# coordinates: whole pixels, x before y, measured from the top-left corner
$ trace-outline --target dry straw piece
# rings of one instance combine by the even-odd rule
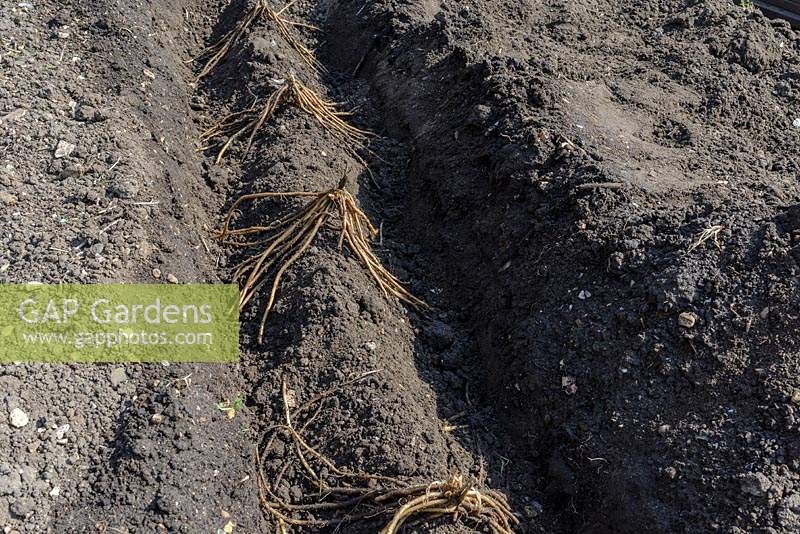
[[[251,10],[239,21],[234,29],[228,32],[217,42],[204,50],[194,61],[207,57],[209,58],[204,65],[197,77],[198,81],[210,73],[228,53],[232,47],[247,31],[250,26],[261,17],[275,23],[281,35],[299,54],[305,63],[316,70],[325,70],[315,57],[312,51],[302,44],[290,31],[290,26],[302,27],[314,30],[319,30],[314,26],[289,20],[281,15],[298,0],[293,0],[277,11],[273,10],[265,0],[259,0]]]
[[[342,119],[351,113],[338,111],[336,104],[321,97],[305,85],[292,74],[287,80],[276,80],[276,89],[262,106],[253,106],[245,110],[228,115],[203,133],[200,141],[206,145],[218,139],[227,137],[219,150],[215,162],[219,163],[229,148],[236,140],[249,133],[245,154],[249,151],[256,133],[268,118],[273,115],[282,104],[291,101],[307,113],[311,114],[324,128],[352,142],[364,141],[374,134],[354,127]],[[205,145],[201,150],[209,148]]]
[[[710,239],[712,239],[717,249],[721,249],[719,238],[719,234],[725,227],[721,225],[714,225],[702,231],[695,242],[689,247],[688,252],[691,252],[698,248]]]
[[[282,275],[309,247],[323,226],[337,216],[340,234],[338,241],[339,250],[345,244],[367,270],[386,296],[392,295],[416,307],[427,307],[425,303],[408,292],[394,276],[384,268],[372,250],[369,241],[378,235],[378,231],[345,188],[347,178],[343,178],[336,188],[322,192],[266,192],[243,195],[234,202],[227,214],[224,224],[217,237],[224,242],[243,247],[267,247],[240,264],[233,275],[238,279],[247,276],[242,289],[239,303],[241,309],[252,299],[267,280],[267,275],[272,274],[272,285],[260,324],[258,338],[261,343],[266,319],[273,305]],[[236,210],[242,203],[264,198],[289,198],[294,197],[313,199],[300,209],[265,226],[253,226],[237,229],[231,229],[231,220]],[[249,236],[267,235],[255,241],[241,241]]]
[[[462,475],[453,475],[447,480],[423,484],[413,484],[400,479],[342,469],[311,445],[303,435],[322,412],[323,402],[345,388],[353,385],[378,372],[370,371],[318,395],[291,411],[286,381],[282,385],[284,422],[268,429],[256,454],[260,501],[265,512],[277,522],[283,532],[287,525],[311,527],[330,527],[361,520],[376,520],[381,517],[389,518],[379,534],[397,534],[403,526],[409,522],[449,517],[454,521],[469,521],[478,526],[489,527],[494,534],[513,534],[513,527],[519,523],[503,494],[467,482]],[[296,462],[301,473],[306,476],[314,488],[313,496],[305,496],[300,503],[288,503],[279,498],[276,493],[288,470]],[[267,476],[265,467],[275,444],[279,436],[289,439],[294,458],[282,459],[273,464],[275,476]],[[334,485],[329,484],[315,467],[329,473],[329,479],[335,479]],[[336,514],[332,519],[318,519],[320,514]],[[298,422],[302,417],[305,421],[298,427]]]

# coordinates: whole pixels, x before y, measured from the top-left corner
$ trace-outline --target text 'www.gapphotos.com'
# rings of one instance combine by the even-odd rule
[[[179,332],[175,333],[157,332],[132,332],[119,331],[115,332],[89,332],[67,333],[37,332],[22,335],[26,344],[71,346],[80,349],[88,347],[108,347],[161,346],[177,345],[186,346],[198,345],[202,346],[213,345],[214,335],[210,332]]]

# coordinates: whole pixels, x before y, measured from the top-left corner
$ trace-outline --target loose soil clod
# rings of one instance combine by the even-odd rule
[[[380,516],[391,516],[389,522],[381,529],[380,534],[397,534],[403,525],[414,520],[430,520],[449,515],[455,521],[462,519],[469,520],[479,526],[489,527],[494,534],[512,534],[514,525],[519,523],[502,494],[467,482],[461,474],[455,474],[445,481],[436,481],[429,484],[412,484],[396,478],[349,471],[341,468],[309,444],[302,434],[322,412],[321,402],[342,390],[376,373],[371,371],[320,394],[293,411],[290,407],[286,381],[282,384],[284,423],[272,426],[267,432],[265,445],[257,452],[258,480],[261,504],[267,514],[277,522],[283,532],[286,525],[326,527],[362,520],[373,520]],[[265,470],[265,461],[277,439],[282,435],[289,438],[294,446],[295,458],[317,491],[317,498],[301,504],[284,502],[275,493],[292,462],[284,463],[270,482]],[[313,467],[311,463],[320,463],[337,481],[336,487],[329,485]],[[343,515],[331,519],[297,518],[299,514],[322,513],[338,512]],[[299,429],[294,425],[301,415],[311,411],[315,409]]]
[[[241,292],[240,307],[244,307],[255,295],[265,281],[265,276],[274,269],[274,276],[271,289],[260,324],[258,337],[261,342],[267,316],[273,305],[281,277],[288,267],[298,259],[314,240],[322,226],[329,221],[334,214],[338,214],[340,229],[338,244],[339,250],[345,242],[351,251],[366,268],[386,296],[392,295],[416,307],[426,307],[425,303],[408,292],[394,276],[384,268],[372,250],[368,240],[379,233],[356,203],[353,197],[344,187],[346,180],[344,177],[336,188],[322,192],[265,192],[245,195],[236,200],[228,212],[222,229],[217,236],[220,240],[239,246],[249,247],[269,244],[266,249],[242,262],[236,270],[234,276],[239,279],[249,272]],[[265,226],[254,226],[238,229],[231,229],[231,218],[241,203],[262,198],[288,198],[292,197],[313,197],[312,201],[302,208]],[[265,238],[254,241],[238,241],[240,237],[263,233],[270,234]]]
[[[283,12],[293,5],[297,0],[293,0],[277,11],[273,10],[265,0],[259,0],[237,25],[234,29],[226,33],[219,41],[207,48],[197,57],[191,61],[195,61],[205,57],[209,57],[202,69],[197,76],[197,82],[210,73],[227,54],[235,43],[239,41],[253,23],[262,17],[275,23],[281,35],[299,54],[305,63],[314,69],[320,71],[325,69],[315,57],[313,52],[304,45],[295,37],[291,34],[290,26],[302,27],[314,30],[319,30],[314,26],[289,20],[282,16]]]
[[[292,74],[287,80],[281,80],[275,91],[260,108],[256,106],[228,115],[203,133],[200,140],[205,144],[227,135],[227,139],[222,145],[215,160],[218,164],[234,141],[249,132],[249,137],[245,150],[245,154],[249,151],[256,133],[267,119],[284,103],[291,100],[304,111],[312,115],[326,129],[352,142],[363,141],[373,134],[352,126],[342,119],[350,113],[337,110],[336,104],[321,97],[305,85]],[[201,150],[209,147],[204,146]]]

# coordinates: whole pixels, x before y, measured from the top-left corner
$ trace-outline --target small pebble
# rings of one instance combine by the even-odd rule
[[[581,290],[578,295],[579,300],[584,300],[588,299],[593,295],[587,290]]]
[[[567,395],[574,395],[577,391],[577,386],[575,377],[567,375],[566,376],[562,376],[561,381],[562,388]]]
[[[16,428],[21,428],[26,426],[29,422],[29,418],[27,414],[22,410],[18,408],[14,408],[10,414],[9,420],[11,425]]]
[[[800,129],[800,118],[796,118],[793,122],[793,127],[797,129]]]
[[[170,273],[171,274],[167,274],[166,278],[169,283],[174,284],[178,284],[179,282],[176,276]]]
[[[55,151],[54,157],[57,159],[62,158],[68,156],[73,152],[76,147],[74,144],[61,140],[57,144]]]
[[[160,270],[161,269],[155,268],[152,270],[152,274],[154,278],[159,279],[161,278],[162,274]]]
[[[54,433],[56,440],[63,440],[70,429],[70,425],[67,423],[58,427]]]
[[[117,387],[126,381],[128,378],[125,371],[121,366],[117,368],[113,369],[110,375],[110,381],[113,387]]]
[[[697,318],[695,314],[691,312],[681,312],[678,317],[678,321],[679,325],[685,328],[691,328],[695,326]]]

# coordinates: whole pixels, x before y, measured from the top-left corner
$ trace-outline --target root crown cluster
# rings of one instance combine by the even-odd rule
[[[224,34],[222,38],[204,50],[195,60],[208,58],[197,77],[198,81],[208,75],[225,57],[236,43],[245,35],[252,24],[261,18],[274,23],[282,37],[296,50],[304,62],[317,71],[325,70],[315,57],[313,52],[300,42],[291,32],[291,27],[303,27],[317,31],[316,27],[306,24],[292,21],[284,17],[283,13],[298,0],[293,0],[277,11],[272,9],[266,0],[259,0],[252,9],[247,12],[243,18],[239,21],[234,29]]]
[[[277,88],[262,106],[254,106],[226,116],[202,134],[201,141],[204,145],[212,144],[221,139],[228,138],[221,145],[216,158],[216,163],[220,162],[231,145],[238,139],[249,134],[244,153],[249,151],[256,133],[267,120],[285,103],[292,102],[312,116],[326,129],[349,141],[356,142],[365,140],[373,134],[353,126],[343,119],[351,114],[337,110],[336,104],[321,97],[291,74],[287,80],[276,80]]]
[[[386,296],[392,295],[416,307],[426,307],[425,303],[411,294],[381,263],[372,250],[369,241],[379,233],[364,212],[359,208],[351,194],[344,187],[344,178],[336,188],[322,192],[265,192],[245,195],[236,200],[229,211],[224,224],[218,235],[219,239],[236,245],[249,247],[260,246],[265,248],[240,264],[235,272],[235,278],[246,278],[241,292],[240,307],[244,307],[255,295],[271,273],[272,283],[259,328],[259,342],[262,338],[267,316],[272,308],[282,275],[307,250],[323,226],[334,219],[338,220],[339,233],[338,244],[339,250],[345,244],[367,270]],[[292,197],[311,198],[311,202],[295,212],[264,226],[253,226],[237,229],[230,228],[233,215],[241,203],[263,198],[288,198]],[[245,240],[252,236],[267,235],[255,241]]]
[[[341,468],[310,444],[303,435],[320,414],[324,400],[376,373],[373,370],[318,395],[292,412],[289,407],[286,382],[282,386],[284,410],[284,422],[272,427],[265,437],[264,446],[257,452],[258,478],[261,506],[282,528],[288,525],[315,527],[329,527],[361,520],[374,520],[384,517],[389,519],[379,534],[397,534],[403,526],[412,522],[433,520],[442,517],[450,517],[454,521],[463,521],[489,528],[495,534],[513,534],[513,527],[519,523],[502,493],[482,488],[480,484],[469,482],[461,474],[454,474],[447,480],[421,484],[415,484],[396,478],[351,471]],[[285,502],[275,494],[293,461],[285,462],[274,477],[267,476],[265,464],[279,435],[288,438],[293,446],[295,460],[301,471],[315,487],[314,495],[304,497],[300,503]],[[328,483],[319,473],[314,465],[325,468],[337,481],[335,486]],[[336,514],[334,518],[322,519],[310,514]],[[297,427],[299,420],[304,420],[301,426]]]

